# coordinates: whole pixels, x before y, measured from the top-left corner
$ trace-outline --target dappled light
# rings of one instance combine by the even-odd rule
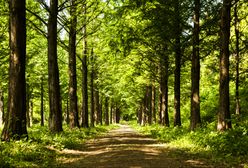
[[[0,7],[0,168],[17,167],[32,167],[99,168],[111,167],[122,168],[178,168],[183,167],[222,168],[248,168],[248,28],[248,0],[100,0],[0,0]]]
[[[120,125],[120,128],[109,132],[108,134],[101,136],[93,140],[87,141],[85,145],[84,144],[80,150],[69,150],[65,149],[59,152],[63,157],[58,161],[61,162],[58,167],[121,167],[138,167],[142,168],[147,167],[213,167],[203,158],[197,158],[193,155],[187,154],[187,151],[182,151],[181,155],[173,156],[173,154],[175,149],[166,148],[166,144],[160,143],[156,140],[144,135],[138,133],[129,126],[125,125]]]

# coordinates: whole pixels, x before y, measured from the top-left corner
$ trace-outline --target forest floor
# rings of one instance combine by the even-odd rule
[[[93,168],[97,167],[102,168],[108,167],[135,168],[144,168],[148,167],[155,168],[161,167],[166,168],[199,167],[205,168],[212,167],[227,167],[218,163],[213,163],[210,159],[205,156],[202,156],[198,154],[192,154],[186,151],[179,150],[166,147],[166,144],[161,143],[156,140],[149,137],[141,134],[136,131],[129,126],[125,125],[120,125],[119,129],[115,129],[104,135],[94,139],[89,140],[76,149],[65,149],[58,152],[63,156],[58,158],[58,167],[82,167]]]

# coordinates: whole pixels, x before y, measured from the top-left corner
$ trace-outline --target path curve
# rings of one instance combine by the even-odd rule
[[[208,165],[205,161],[194,158],[191,158],[194,156],[190,156],[183,154],[180,156],[172,154],[176,152],[176,150],[166,148],[166,145],[160,143],[154,139],[145,136],[138,133],[128,125],[120,125],[119,128],[111,131],[104,136],[99,137],[95,139],[87,141],[85,145],[81,149],[77,150],[68,150],[66,149],[62,151],[65,157],[60,161],[61,164],[57,167],[68,167],[75,168],[79,167],[92,168],[103,168],[107,167],[116,168],[160,168],[171,168],[194,167],[214,167]]]

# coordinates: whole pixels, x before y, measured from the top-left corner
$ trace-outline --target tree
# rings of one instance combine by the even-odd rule
[[[84,5],[83,4],[83,9],[84,21],[82,29],[83,37],[83,51],[82,68],[82,72],[83,76],[82,83],[82,95],[83,99],[82,106],[82,126],[86,128],[89,127],[88,118],[88,87],[87,80],[88,82],[88,77],[87,72],[88,74],[87,59],[87,50],[88,52],[87,43],[86,18],[87,10],[86,1]]]
[[[164,50],[163,50],[165,53],[164,53],[160,55],[160,105],[161,125],[165,125],[165,126],[169,127],[170,124],[169,123],[168,104],[168,85],[169,71],[168,73],[169,65],[168,60],[169,60],[167,55],[165,54],[166,53],[166,48],[167,50],[166,46]]]
[[[181,27],[180,8],[180,4],[179,0],[175,0],[174,3],[174,8],[175,14],[174,18],[175,42],[175,66],[174,77],[175,75],[174,84],[174,126],[181,126],[181,122],[180,99],[180,93],[181,69],[181,39],[180,41],[181,35]]]
[[[91,101],[91,106],[90,117],[91,127],[94,127],[95,119],[95,101],[94,96],[95,92],[94,88],[95,90],[94,80],[95,76],[94,67],[94,55],[93,50],[92,48],[91,55],[91,65],[90,80],[90,85]]]
[[[99,91],[97,87],[96,86],[96,90],[94,95],[95,99],[95,107],[96,111],[95,109],[96,113],[96,123],[99,124],[101,123],[100,119],[101,121],[100,105],[100,100]]]
[[[105,97],[105,108],[104,106],[105,110],[105,125],[109,125],[109,97]]]
[[[194,22],[193,35],[193,51],[192,58],[191,77],[191,120],[190,129],[193,130],[201,123],[200,114],[200,97],[199,93],[200,75],[200,65],[199,46],[199,41],[200,23],[200,19],[199,21],[200,13],[200,0],[194,0],[194,14],[193,18]]]
[[[58,0],[50,0],[49,16],[48,23],[48,73],[49,93],[49,105],[50,109],[49,118],[49,128],[51,132],[55,132],[55,133],[63,131],[62,126],[62,112],[60,92],[59,77],[59,72],[57,58],[57,25],[58,5]]]
[[[43,77],[41,77],[40,90],[40,100],[41,98],[40,103],[40,110],[41,124],[40,122],[41,126],[44,126],[44,90],[43,81]]]
[[[152,116],[153,120],[153,123],[156,123],[157,118],[156,115],[157,117],[156,110],[156,105],[155,107],[156,101],[156,88],[153,82],[152,87],[152,94],[151,107],[153,118]]]
[[[19,139],[23,137],[27,137],[26,116],[26,83],[25,72],[26,50],[26,23],[25,0],[19,1],[21,0],[10,0],[9,3],[10,19],[9,17],[10,23],[10,29],[9,36],[10,48],[11,52],[10,53],[9,76],[9,84],[8,101],[8,105],[5,123],[2,133],[2,140],[8,141],[13,138],[14,139]]]
[[[70,116],[70,128],[79,127],[78,107],[77,92],[77,82],[76,63],[76,32],[77,22],[76,9],[75,0],[71,0],[70,3],[71,3],[70,12],[71,19],[70,21],[69,40],[69,106],[70,112],[69,110]]]
[[[230,22],[231,18],[230,14],[231,8],[231,0],[223,0],[223,4],[221,9],[221,13],[220,34],[220,69],[219,98],[219,103],[218,122],[217,129],[221,131],[223,131],[229,128],[231,128],[231,117],[230,113],[229,86],[229,49],[230,29]]]
[[[234,18],[235,34],[236,39],[235,44],[235,53],[236,69],[236,74],[235,85],[236,83],[235,92],[236,105],[236,109],[235,111],[236,115],[240,115],[241,114],[240,97],[239,89],[240,77],[239,78],[240,74],[239,72],[240,64],[240,46],[239,48],[240,42],[239,43],[240,39],[239,25],[238,8],[238,3],[236,3],[234,9]]]

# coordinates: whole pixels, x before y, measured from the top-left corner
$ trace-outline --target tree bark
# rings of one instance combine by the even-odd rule
[[[200,41],[199,43],[200,24],[199,26],[200,8],[200,0],[194,0],[194,5],[195,3],[194,10],[194,19],[193,17],[194,22],[193,37],[193,51],[192,58],[191,77],[192,82],[191,91],[191,120],[190,129],[193,130],[198,127],[201,123],[200,114],[200,97],[199,93],[200,77],[200,64],[199,47]]]
[[[238,4],[237,2],[234,9],[235,32],[236,41],[235,44],[235,51],[236,49],[235,53],[236,69],[236,74],[235,85],[236,83],[235,92],[235,96],[236,108],[236,112],[235,110],[236,115],[240,116],[241,112],[240,100],[239,91],[239,72],[240,56],[240,49],[239,45],[240,37],[239,26],[238,9]]]
[[[116,123],[116,111],[117,107],[115,106],[118,104],[115,103],[113,110],[113,123],[117,124]]]
[[[100,105],[99,92],[97,87],[94,95],[95,97],[95,101],[96,115],[96,123],[99,124],[101,123],[100,119],[101,117],[100,109]]]
[[[41,79],[41,87],[40,85],[41,89],[40,92],[41,90],[41,100],[40,109],[41,123],[40,122],[41,126],[44,126],[44,93],[43,80],[43,76]]]
[[[116,123],[120,123],[120,118],[121,112],[119,107],[117,105],[116,110]]]
[[[143,125],[143,127],[146,123],[146,98],[145,95],[142,101],[143,105],[142,103],[142,110],[141,108],[142,112],[141,110],[142,117],[142,120],[141,125]],[[116,115],[117,117],[117,112]]]
[[[162,93],[161,80],[160,82],[159,87],[158,91],[159,89],[158,100],[158,118],[159,116],[158,123],[162,125],[163,125],[163,121],[162,116],[163,118],[162,113]],[[161,76],[160,77],[161,79]]]
[[[69,43],[69,102],[70,110],[69,114],[70,122],[70,128],[80,127],[79,126],[78,108],[77,89],[77,83],[76,64],[76,32],[77,22],[76,9],[75,0],[71,0],[70,3],[71,3],[70,12],[71,19],[70,22]]]
[[[160,75],[160,94],[161,94],[160,98],[160,102],[161,120],[161,125],[164,125],[168,127],[170,126],[169,123],[168,105],[168,79],[169,75],[168,68],[168,58],[167,56],[162,54],[160,62],[161,65],[160,70],[161,68]]]
[[[156,102],[156,88],[154,82],[152,85],[152,95],[151,106],[151,110],[153,117],[153,123],[156,123],[157,116],[156,111],[156,106],[155,108]]]
[[[99,121],[100,119],[100,124],[103,125],[103,117],[102,108],[103,104],[102,106],[103,100],[102,101],[103,97],[102,94],[100,98],[99,110],[100,116]]]
[[[181,122],[180,105],[180,85],[181,63],[181,44],[180,40],[181,32],[181,28],[180,21],[181,23],[180,14],[180,5],[179,0],[175,0],[175,16],[175,66],[174,77],[175,75],[174,84],[174,126],[181,126]]]
[[[62,110],[61,103],[59,79],[59,72],[57,58],[57,25],[58,5],[58,0],[50,0],[50,13],[48,21],[48,78],[49,98],[49,105],[50,109],[49,118],[49,127],[50,131],[55,133],[63,131],[62,126]]]
[[[87,57],[87,49],[88,51],[87,44],[87,39],[86,22],[86,12],[87,14],[86,4],[84,4],[83,9],[83,14],[85,19],[83,25],[84,23],[83,29],[82,27],[83,37],[83,51],[82,68],[82,73],[83,77],[82,84],[82,95],[83,99],[82,106],[82,127],[86,127],[85,128],[89,127],[88,110],[88,83],[87,85],[88,78]]]
[[[110,109],[110,124],[113,124],[113,102],[111,100]]]
[[[148,124],[151,125],[152,125],[152,116],[153,118],[152,111],[152,85],[147,86],[148,88],[147,100],[147,104],[148,114],[147,112],[148,116]]]
[[[229,49],[230,29],[230,22],[231,18],[230,14],[231,6],[231,0],[223,0],[223,5],[221,11],[221,15],[220,36],[220,75],[219,96],[219,102],[218,123],[217,128],[219,131],[223,131],[229,128],[231,128],[231,119],[230,111],[229,88]]]
[[[9,79],[8,106],[6,118],[1,138],[5,141],[9,141],[11,139],[19,139],[23,137],[27,137],[26,116],[26,83],[25,72],[26,50],[26,25],[25,0],[9,0],[10,22],[10,30],[9,34],[10,40],[10,50]]]
[[[109,125],[109,99],[107,96],[105,99],[105,125]]]
[[[90,113],[91,121],[90,119],[91,123],[91,127],[94,127],[95,119],[95,109],[94,94],[94,61],[93,54],[93,50],[92,48],[91,59],[91,63],[90,61],[91,65],[90,80],[90,85],[91,101],[91,109]]]

